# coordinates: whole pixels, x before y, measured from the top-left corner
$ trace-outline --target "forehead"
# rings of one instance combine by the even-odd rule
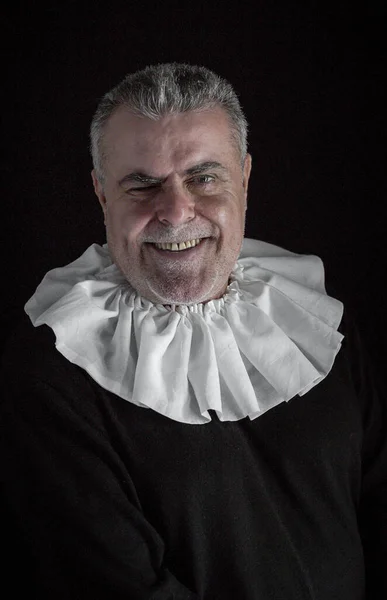
[[[204,111],[194,111],[165,116],[156,121],[148,118],[134,115],[124,108],[117,110],[109,120],[105,129],[103,144],[107,169],[118,176],[121,170],[130,167],[146,169],[156,176],[162,176],[172,170],[184,169],[191,163],[199,162],[203,160],[216,160],[220,162],[226,162],[235,157],[236,150],[229,118],[225,111],[219,107]]]

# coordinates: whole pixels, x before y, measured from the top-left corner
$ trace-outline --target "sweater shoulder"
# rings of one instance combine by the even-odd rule
[[[86,372],[65,358],[56,348],[54,332],[46,325],[34,327],[26,315],[15,326],[4,347],[1,359],[1,385],[3,389],[3,408],[15,414],[31,415],[36,412],[74,415],[70,418],[86,421],[93,427],[104,433],[105,427],[105,407],[107,396],[98,392],[98,387]]]
[[[15,364],[24,371],[38,371],[40,366],[44,368],[48,361],[57,362],[58,357],[58,353],[55,347],[55,335],[51,328],[46,325],[34,327],[27,315],[23,314],[14,325],[4,344],[1,355],[1,366],[2,370],[7,370]]]

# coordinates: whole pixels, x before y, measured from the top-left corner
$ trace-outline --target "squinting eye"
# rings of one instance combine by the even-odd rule
[[[132,192],[143,191],[149,191],[153,189],[155,189],[156,186],[150,185],[152,186],[145,186],[133,188],[130,188],[130,189],[126,191],[130,193]]]

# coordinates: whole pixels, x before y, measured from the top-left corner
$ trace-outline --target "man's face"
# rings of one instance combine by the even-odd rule
[[[140,295],[157,304],[182,304],[199,303],[221,297],[225,292],[230,274],[239,255],[244,235],[247,190],[252,158],[247,155],[243,170],[240,163],[240,156],[231,137],[230,123],[225,112],[220,107],[206,112],[190,112],[167,116],[157,121],[134,115],[121,107],[108,121],[104,134],[105,168],[105,181],[102,188],[93,171],[94,188],[104,212],[108,247],[114,261],[127,279]],[[158,249],[154,243],[184,242],[199,238],[203,240],[197,246],[177,251]]]

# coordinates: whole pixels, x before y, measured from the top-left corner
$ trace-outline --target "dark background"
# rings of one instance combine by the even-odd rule
[[[385,155],[386,67],[386,10],[381,2],[353,5],[310,2],[279,3],[241,2],[237,5],[209,1],[201,3],[94,2],[10,3],[3,18],[2,36],[5,41],[3,80],[3,179],[5,184],[2,199],[2,340],[6,338],[12,325],[47,270],[75,260],[92,242],[105,243],[102,215],[91,185],[88,128],[99,98],[129,72],[157,62],[179,61],[205,65],[233,83],[250,124],[249,150],[253,157],[246,234],[298,252],[318,254],[325,262],[328,289],[332,288],[356,320],[375,364],[383,371],[386,355],[385,279],[387,274]]]

